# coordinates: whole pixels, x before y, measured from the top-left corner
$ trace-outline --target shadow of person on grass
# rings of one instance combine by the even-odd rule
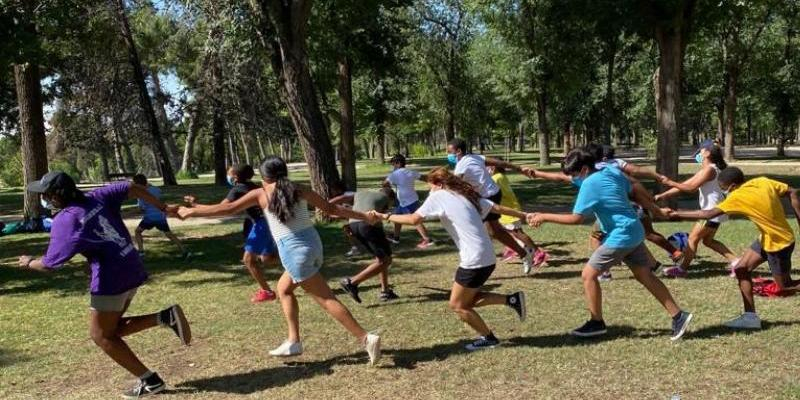
[[[423,286],[422,289],[430,290],[431,292],[408,296],[404,296],[395,301],[368,305],[364,308],[373,308],[385,306],[392,306],[402,304],[422,303],[431,302],[445,302],[449,301],[451,293],[450,289],[446,289]],[[481,287],[481,291],[491,291],[501,286],[500,284],[487,284]]]

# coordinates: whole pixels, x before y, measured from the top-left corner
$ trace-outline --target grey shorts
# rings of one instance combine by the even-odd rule
[[[123,312],[136,293],[139,288],[134,288],[117,295],[91,295],[90,302],[90,309],[99,312]]]
[[[592,267],[598,270],[606,270],[611,267],[620,264],[624,262],[629,268],[640,267],[652,268],[656,261],[643,242],[639,245],[632,248],[609,248],[604,245],[597,248],[590,257],[588,264]]]

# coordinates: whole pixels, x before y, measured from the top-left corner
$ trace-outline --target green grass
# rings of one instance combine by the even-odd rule
[[[669,342],[669,317],[624,268],[614,268],[614,280],[603,285],[605,316],[611,331],[603,340],[578,341],[565,333],[587,319],[579,275],[589,252],[587,242],[589,227],[548,226],[528,232],[554,255],[549,267],[533,277],[522,276],[519,264],[500,264],[486,287],[498,292],[527,291],[529,320],[520,324],[510,309],[495,307],[478,310],[504,343],[497,349],[468,355],[462,347],[474,334],[447,309],[447,293],[458,261],[451,243],[420,252],[412,247],[417,238],[411,230],[404,230],[404,241],[397,250],[390,278],[401,299],[388,305],[377,301],[377,281],[365,283],[360,306],[339,291],[340,298],[367,329],[380,329],[384,339],[384,359],[377,368],[368,367],[361,348],[307,296],[299,294],[305,355],[288,360],[270,358],[266,352],[285,338],[285,327],[278,303],[251,305],[248,300],[256,286],[240,265],[240,222],[184,227],[178,232],[194,253],[202,253],[189,261],[178,261],[169,242],[155,233],[147,238],[147,267],[153,278],[139,290],[131,309],[132,314],[151,312],[176,302],[182,304],[193,325],[195,340],[191,347],[181,347],[170,331],[158,329],[132,336],[128,342],[150,367],[159,372],[172,387],[166,398],[332,398],[385,399],[393,398],[668,399],[677,392],[683,399],[800,398],[800,350],[796,345],[800,339],[800,297],[756,300],[766,327],[757,333],[735,333],[719,325],[740,312],[740,299],[734,281],[725,275],[723,259],[703,248],[689,279],[666,282],[680,304],[697,315],[690,332],[681,343]],[[87,335],[87,279],[82,258],[77,256],[64,270],[47,275],[12,268],[19,253],[41,254],[47,243],[47,234],[0,237],[0,390],[1,399],[32,398],[113,399],[132,379],[94,346]],[[368,259],[349,261],[341,255],[348,249],[337,224],[319,226],[327,259],[322,272],[331,283],[362,268]],[[514,186],[528,209],[568,206],[574,194],[571,189],[543,183],[528,183],[513,175]],[[739,253],[758,235],[748,221],[736,220],[722,226],[718,238]],[[362,187],[376,184],[387,169],[370,165],[359,170]],[[197,180],[189,190],[217,199],[226,191]],[[658,223],[657,229],[666,234],[691,228],[690,223]],[[436,224],[431,224],[434,237],[444,242],[447,234]],[[169,189],[167,199],[178,199],[186,188]],[[270,283],[278,279],[280,267],[266,270]],[[775,175],[789,175],[792,171],[770,168]],[[667,255],[650,247],[663,262]],[[688,173],[694,166],[687,165],[681,170]]]

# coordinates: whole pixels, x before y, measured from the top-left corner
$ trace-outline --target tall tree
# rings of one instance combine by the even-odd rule
[[[39,179],[46,173],[48,168],[43,109],[43,105],[40,81],[39,66],[28,63],[14,65],[15,82],[19,111],[19,124],[22,147],[23,173],[25,185]],[[23,214],[26,220],[40,215],[40,208],[38,196],[25,191]]]
[[[148,124],[149,132],[153,140],[152,147],[155,158],[165,185],[177,185],[171,162],[170,154],[166,148],[152,102],[147,87],[143,70],[129,24],[124,0],[110,0],[112,6],[116,10],[120,32],[126,44],[128,55],[128,60],[132,68],[134,84],[137,86],[139,93],[140,105]]]

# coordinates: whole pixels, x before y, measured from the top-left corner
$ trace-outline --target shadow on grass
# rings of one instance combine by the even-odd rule
[[[800,324],[800,320],[795,320],[793,321],[776,321],[772,322],[766,321],[762,321],[762,328],[759,330],[737,329],[729,328],[723,325],[713,325],[697,330],[688,332],[684,338],[684,339],[695,340],[714,339],[722,336],[745,335],[755,334],[761,332],[780,327],[789,327]]]
[[[17,351],[8,349],[4,349],[0,348],[0,368],[4,368],[16,363],[21,362],[27,361],[30,359],[26,356],[21,354]]]
[[[372,308],[405,304],[423,303],[432,302],[446,302],[450,300],[451,289],[446,289],[424,286],[420,288],[431,291],[426,293],[409,296],[401,296],[401,298],[395,301],[368,305],[364,308]],[[487,284],[481,287],[481,291],[486,292],[491,291],[500,287],[500,284]]]

